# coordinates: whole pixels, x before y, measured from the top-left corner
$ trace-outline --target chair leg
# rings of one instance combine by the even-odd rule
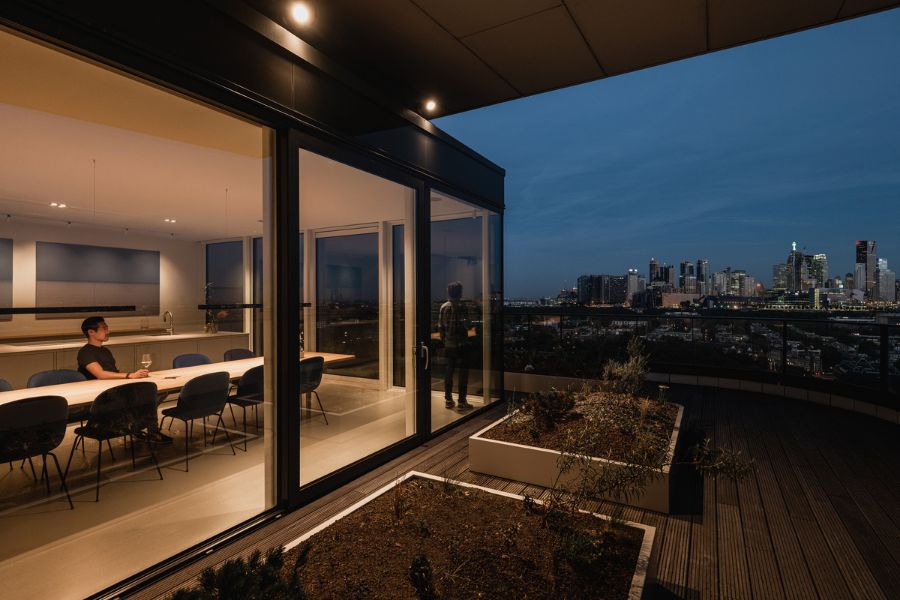
[[[160,480],[163,480],[163,476],[157,459],[155,451],[155,447],[156,443],[151,439],[148,443],[151,458],[155,466],[159,476]]]
[[[259,405],[255,403],[254,407],[255,425],[255,426],[257,434],[259,433],[259,426],[260,428],[258,409]]]
[[[107,444],[111,458],[111,460],[115,461],[115,459],[111,445],[111,443],[109,439],[107,439]],[[102,452],[102,441],[100,444],[100,452]]]
[[[234,427],[237,427],[237,424],[235,414],[233,409],[233,405],[230,403],[228,403],[229,410],[230,410],[233,422]]]
[[[136,467],[135,449],[134,438],[132,434],[131,437],[131,453],[133,469],[133,471]]]
[[[189,470],[189,442],[192,438],[193,420],[190,420],[190,424],[185,420],[186,427],[185,448],[185,462],[186,472],[190,471]]]
[[[97,466],[96,483],[96,487],[95,502],[99,502],[99,494],[101,473],[102,453],[102,441],[98,439],[98,457]]]
[[[62,471],[61,472],[59,461],[54,453],[48,453],[53,459],[59,475],[61,480],[61,488],[65,493],[69,504],[71,509],[75,509],[71,499]],[[49,480],[49,472],[48,474],[48,482]]]
[[[63,476],[64,480],[66,478],[71,464],[71,462],[78,444],[79,439],[84,446],[84,438],[81,436],[76,436],[76,440],[72,447]]]
[[[31,457],[28,457],[27,460],[30,466],[33,477],[34,480],[37,481],[37,475]],[[24,462],[23,460],[23,464],[24,466]]]
[[[225,435],[226,439],[229,444],[232,451],[233,455],[237,455],[236,454],[234,447],[227,430],[222,419],[222,410],[216,415],[218,418],[218,422],[222,422],[222,428]]]
[[[211,445],[214,446],[216,437],[218,431],[219,421],[223,421],[222,422],[223,431],[225,428],[224,421],[220,420],[222,419],[217,419],[214,430],[213,431]],[[204,417],[204,423],[206,423],[206,417]]]
[[[47,455],[45,452],[42,456],[42,464],[43,462],[41,477],[43,480],[46,476],[46,482],[47,494],[49,495],[51,492],[49,478],[49,472],[47,468]]]
[[[247,422],[246,407],[242,407],[242,412],[243,434],[243,441],[244,451],[247,452]]]
[[[319,405],[320,409],[321,412],[325,421],[326,425],[328,425],[328,422],[327,417],[321,402],[318,394],[317,391],[313,390],[313,392],[312,392],[315,396]]]

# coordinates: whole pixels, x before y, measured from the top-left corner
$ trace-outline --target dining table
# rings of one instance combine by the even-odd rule
[[[162,398],[178,392],[190,380],[201,375],[217,372],[227,372],[231,381],[237,381],[250,369],[264,364],[264,357],[251,358],[155,371],[151,371],[149,377],[138,379],[91,380],[0,392],[0,405],[18,400],[40,396],[51,395],[64,397],[69,405],[70,415],[88,407],[99,394],[114,387],[140,381],[148,381],[157,384],[158,395]],[[327,364],[354,359],[355,355],[317,352],[301,352],[301,359],[322,356]],[[311,399],[307,397],[307,408],[311,408]]]

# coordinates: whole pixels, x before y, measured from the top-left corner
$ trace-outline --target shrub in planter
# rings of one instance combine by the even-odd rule
[[[238,558],[226,561],[219,569],[208,568],[201,573],[199,585],[193,588],[180,590],[172,596],[172,600],[305,600],[307,597],[301,588],[297,576],[297,571],[305,561],[306,552],[301,552],[298,557],[297,564],[292,576],[286,578],[283,573],[284,565],[284,552],[282,547],[270,549],[264,556],[257,550],[246,560]]]

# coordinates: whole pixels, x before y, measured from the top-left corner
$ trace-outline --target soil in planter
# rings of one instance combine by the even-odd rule
[[[549,599],[627,598],[642,540],[643,531],[582,514],[567,523],[582,534],[563,535],[558,527],[542,527],[542,517],[514,499],[415,477],[401,484],[400,493],[388,492],[312,537],[306,564],[299,569],[302,586],[310,599],[417,599],[408,573],[415,557],[424,554],[431,566],[434,597],[441,600],[482,598]],[[568,549],[567,555],[588,556],[573,549],[585,549],[585,542],[594,543],[599,558],[585,567],[583,563],[560,559],[559,548]],[[294,568],[299,547],[288,553],[285,563],[286,575]],[[395,509],[400,502],[400,518]]]
[[[562,417],[551,431],[543,431],[535,427],[530,416],[520,412],[484,433],[482,437],[495,440],[562,451],[572,447],[571,439],[590,439],[593,444],[589,447],[577,446],[579,452],[590,456],[628,462],[638,455],[649,458],[649,466],[661,467],[665,462],[678,409],[676,405],[616,392],[595,392],[578,398],[574,409]],[[635,452],[635,442],[639,438],[643,446],[639,452]],[[589,436],[582,436],[586,427],[593,430]]]

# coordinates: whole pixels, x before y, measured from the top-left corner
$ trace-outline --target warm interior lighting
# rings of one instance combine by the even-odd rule
[[[312,14],[310,9],[305,3],[295,3],[291,10],[291,14],[294,20],[298,23],[304,25],[308,24],[312,18]]]
[[[176,223],[176,219],[166,218],[163,220],[168,223]]]
[[[50,205],[52,207],[62,208],[66,208],[68,206],[67,205],[63,203],[51,202]]]
[[[430,99],[426,101],[425,106],[426,111],[430,113],[430,112],[434,112],[437,107],[437,104],[435,100],[431,99]]]

